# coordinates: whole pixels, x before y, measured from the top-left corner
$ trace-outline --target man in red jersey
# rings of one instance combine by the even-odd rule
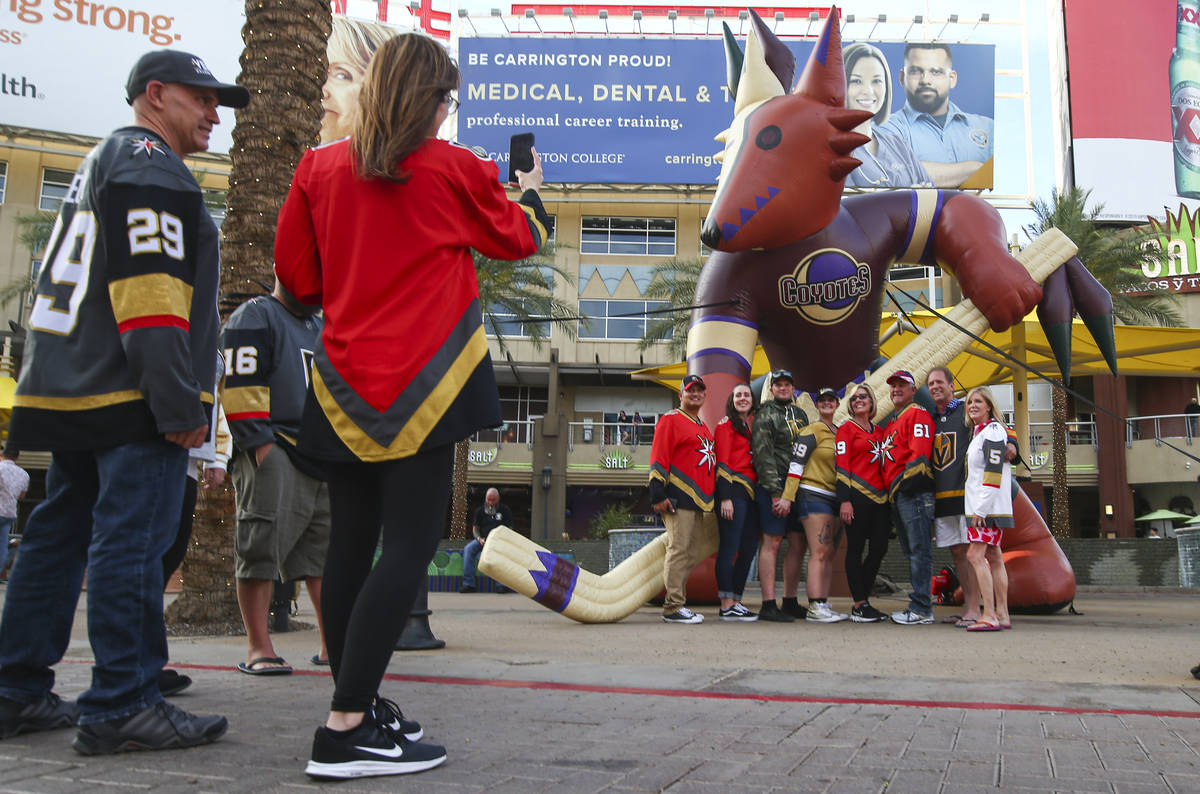
[[[893,621],[903,625],[933,624],[931,593],[932,563],[931,535],[935,504],[932,472],[930,464],[933,440],[932,421],[927,410],[913,402],[916,390],[915,380],[910,372],[899,369],[887,379],[895,412],[884,427],[883,478],[888,487],[893,511],[893,520],[902,549],[909,561],[911,589],[909,607],[890,616]]]
[[[662,515],[667,535],[667,550],[664,564],[665,595],[662,619],[667,623],[694,624],[703,622],[703,617],[686,607],[686,580],[699,559],[697,550],[704,535],[717,535],[714,501],[716,460],[714,437],[699,416],[706,394],[706,385],[699,375],[688,375],[681,381],[680,408],[665,414],[656,425],[651,454],[651,470],[649,478],[650,499],[654,511]]]

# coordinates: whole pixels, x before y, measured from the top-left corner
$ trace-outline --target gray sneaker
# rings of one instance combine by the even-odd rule
[[[814,602],[809,604],[805,620],[809,622],[828,623],[835,623],[844,621],[848,619],[848,615],[841,613],[835,612],[827,602]]]
[[[0,739],[7,739],[24,733],[56,729],[75,725],[78,717],[78,709],[74,701],[65,701],[50,691],[40,699],[29,702],[14,701],[6,698],[0,698]]]
[[[926,615],[916,612],[911,609],[906,609],[891,614],[891,620],[897,624],[906,625],[925,625],[934,623],[934,619],[932,615]]]
[[[224,734],[227,728],[227,721],[222,715],[203,716],[191,714],[164,700],[131,716],[110,721],[80,725],[72,747],[82,755],[110,754],[127,751],[187,748],[214,742]]]
[[[691,610],[685,607],[681,607],[673,613],[663,615],[662,620],[667,623],[684,624],[697,624],[702,623],[704,619],[702,615],[695,613]]]

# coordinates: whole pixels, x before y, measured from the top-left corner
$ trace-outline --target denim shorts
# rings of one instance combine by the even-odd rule
[[[760,486],[756,486],[756,503],[759,509],[759,528],[763,534],[775,536],[783,536],[790,532],[798,532],[803,530],[799,523],[798,501],[793,503],[788,515],[784,517],[774,515],[771,510],[772,502],[772,495]]]
[[[811,514],[820,514],[837,515],[839,511],[835,505],[834,498],[801,488],[798,495],[798,508],[800,517],[806,517]]]

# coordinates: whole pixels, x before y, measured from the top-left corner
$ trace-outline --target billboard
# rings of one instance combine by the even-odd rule
[[[724,51],[721,39],[570,38],[462,38],[459,43],[459,63],[462,73],[457,139],[484,148],[503,166],[507,161],[510,135],[532,130],[548,182],[570,183],[713,184],[720,170],[714,156],[721,148],[713,140],[732,120],[733,104],[726,88]],[[989,158],[993,147],[991,120],[994,116],[995,46],[990,44],[953,44],[951,73],[941,75],[950,101],[962,111],[961,146],[939,163],[969,163],[964,146]],[[905,42],[875,43],[885,58],[891,118],[883,130],[895,129],[907,97],[902,80]],[[787,41],[801,70],[813,45],[810,41]],[[966,169],[984,187],[991,187],[991,162]],[[902,187],[894,180],[879,187]]]
[[[5,0],[0,3],[0,122],[11,126],[100,137],[132,121],[132,114],[125,100],[124,85],[133,64],[144,52],[163,47],[185,50],[201,57],[220,81],[234,82],[240,70],[238,59],[243,47],[240,33],[244,17],[244,0],[131,0],[126,4],[110,5],[81,0]],[[221,125],[212,132],[209,151],[228,152],[231,142],[233,109],[221,108]]]
[[[1093,200],[1104,205],[1101,219],[1143,221],[1149,216],[1165,220],[1165,211],[1183,206],[1194,212],[1200,205],[1200,62],[1194,62],[1194,78],[1174,55],[1180,4],[1172,0],[1065,0],[1064,8],[1070,83],[1070,106],[1076,186],[1092,190]],[[1200,34],[1193,5],[1183,22],[1185,31]]]

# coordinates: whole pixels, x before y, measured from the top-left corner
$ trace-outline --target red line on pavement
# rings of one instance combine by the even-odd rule
[[[1015,703],[861,698],[844,698],[824,696],[775,695],[694,690],[597,685],[539,681],[502,680],[460,677],[400,674],[385,674],[384,679],[389,681],[456,686],[480,686],[498,688],[685,698],[731,700],[747,700],[765,702],[844,705],[869,705],[937,709],[1033,711],[1066,714],[1128,715],[1200,719],[1200,712],[1143,709],[1087,708]],[[237,671],[233,666],[171,663],[171,667],[177,669],[224,671]],[[294,669],[294,674],[304,676],[330,676],[327,670]],[[62,663],[91,664],[91,659],[63,659]]]

